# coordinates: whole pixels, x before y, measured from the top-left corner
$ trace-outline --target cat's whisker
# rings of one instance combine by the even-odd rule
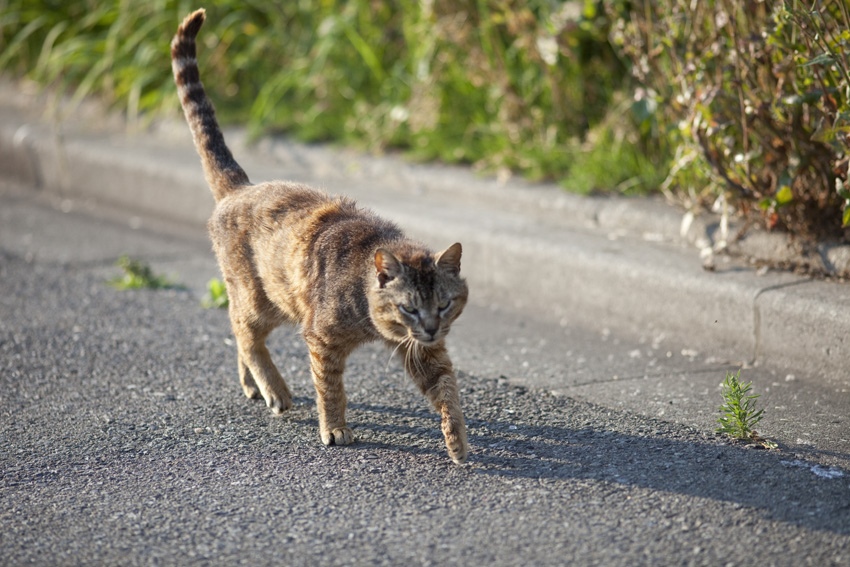
[[[418,342],[415,338],[411,336],[408,343],[408,349],[407,354],[408,358],[407,365],[410,370],[410,374],[421,373],[421,368],[419,367],[417,350],[418,346]]]
[[[411,338],[407,354],[408,355],[407,364],[408,368],[412,377],[420,372],[418,365],[417,347],[418,343],[414,338]]]
[[[385,367],[384,373],[385,372],[387,372],[390,364],[392,360],[395,356],[399,349],[400,348],[404,345],[404,341],[400,342],[399,342],[397,346],[392,351]]]
[[[411,345],[409,336],[404,339],[403,343],[405,347],[403,363],[403,367],[404,371],[406,377],[410,377],[409,369],[410,367],[410,354],[411,350],[410,345]]]
[[[413,348],[411,349],[413,358],[412,361],[415,369],[419,374],[424,376],[426,373],[423,367],[421,357],[421,353],[422,345],[417,341],[413,341]]]
[[[417,356],[415,364],[416,364],[417,370],[422,376],[426,376],[427,374],[424,367],[422,363],[421,356],[417,352]]]

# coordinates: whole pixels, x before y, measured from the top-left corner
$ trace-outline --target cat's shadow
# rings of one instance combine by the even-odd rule
[[[626,434],[596,426],[579,428],[533,425],[496,419],[482,419],[467,415],[470,451],[468,471],[473,474],[546,480],[583,479],[681,494],[725,502],[758,510],[766,519],[791,523],[815,530],[850,535],[850,497],[846,494],[850,471],[834,467],[820,467],[819,471],[828,473],[826,477],[816,475],[815,462],[807,462],[784,450],[758,450],[709,438],[703,439],[692,433],[679,440],[666,433]],[[430,411],[362,403],[349,403],[358,441],[352,448],[363,450],[385,449],[417,454],[445,455],[438,417]],[[369,418],[370,414],[390,414],[400,422],[395,424]]]

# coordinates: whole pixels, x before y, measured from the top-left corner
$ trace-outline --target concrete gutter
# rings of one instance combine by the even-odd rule
[[[656,199],[586,198],[565,193],[557,187],[512,180],[502,183],[476,176],[466,168],[410,164],[394,157],[372,157],[353,152],[270,138],[248,148],[240,130],[225,133],[235,155],[254,181],[284,177],[347,194],[402,225],[413,235],[438,249],[458,240],[464,243],[463,269],[479,302],[503,304],[549,321],[619,330],[639,337],[670,336],[716,358],[733,362],[771,365],[828,376],[845,376],[850,362],[850,288],[842,283],[813,279],[781,271],[757,270],[750,264],[723,256],[717,258],[714,272],[704,271],[698,249],[711,247],[718,219],[699,218],[682,231],[682,212]],[[185,123],[164,123],[145,133],[128,135],[124,124],[92,104],[81,106],[59,123],[46,120],[45,102],[8,83],[0,83],[0,175],[13,177],[67,200],[90,200],[198,227],[209,217],[213,204]],[[794,248],[781,237],[754,232],[735,243],[737,253],[785,261]],[[850,272],[847,247],[821,247],[824,271]]]

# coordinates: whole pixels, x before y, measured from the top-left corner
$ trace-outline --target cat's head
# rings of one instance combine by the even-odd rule
[[[439,343],[448,334],[451,324],[461,313],[467,301],[468,289],[465,281],[460,275],[461,244],[456,243],[443,251],[435,254],[416,246],[400,244],[392,249],[382,248],[377,250],[374,257],[374,281],[370,291],[370,315],[380,334],[394,343],[412,339],[423,345]]]

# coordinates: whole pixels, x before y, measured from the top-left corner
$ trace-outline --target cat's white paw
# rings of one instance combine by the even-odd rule
[[[460,444],[448,447],[448,452],[450,457],[455,464],[461,465],[465,463],[468,455],[467,448],[466,444]]]
[[[329,431],[325,431],[321,433],[322,442],[327,446],[334,445],[348,445],[354,442],[355,438],[353,432],[349,427],[344,426],[339,428],[335,428]]]
[[[267,406],[276,414],[281,414],[292,407],[292,402],[291,397],[282,395],[272,394],[266,398]]]

